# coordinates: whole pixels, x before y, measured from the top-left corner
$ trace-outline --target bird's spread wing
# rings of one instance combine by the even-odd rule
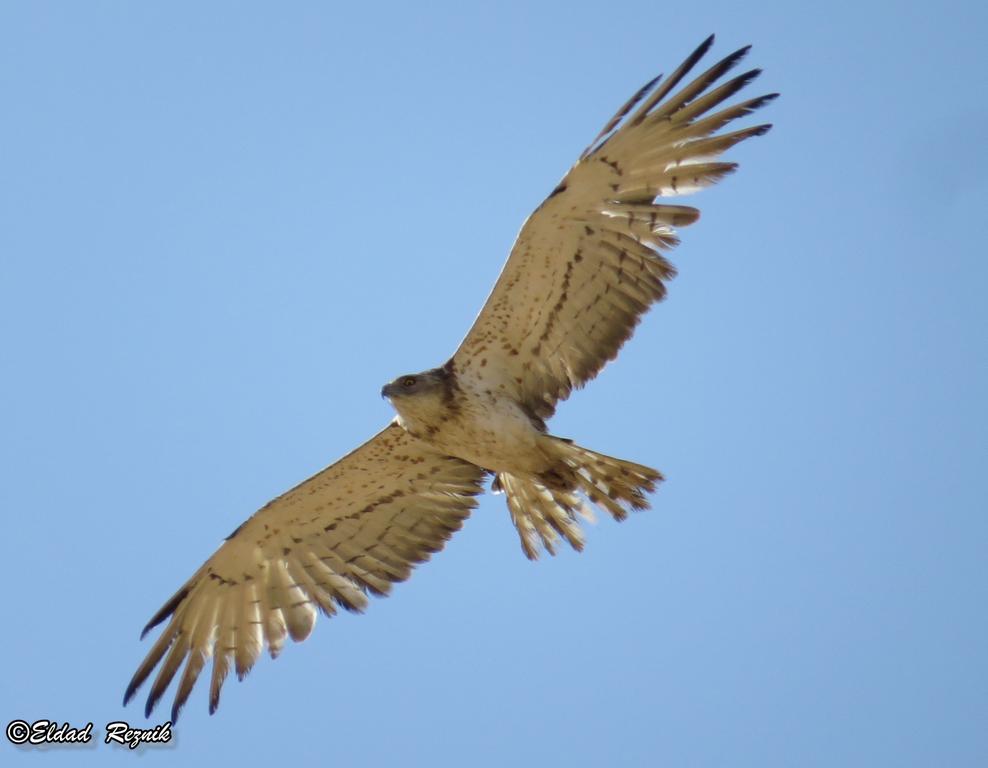
[[[468,516],[482,487],[485,471],[464,461],[440,454],[394,423],[347,456],[268,504],[239,527],[149,622],[144,632],[171,618],[132,679],[125,694],[125,704],[164,658],[151,688],[145,711],[149,714],[184,662],[171,716],[175,719],[209,658],[213,658],[209,711],[215,711],[223,682],[232,662],[239,678],[247,674],[266,643],[273,658],[279,653],[287,636],[298,642],[310,635],[318,609],[330,616],[340,607],[360,612],[368,601],[365,593],[386,594],[393,583],[407,579],[412,567],[438,551]]]
[[[664,82],[658,77],[638,91],[615,115],[547,199],[527,220],[480,315],[452,359],[458,375],[473,376],[513,396],[534,415],[544,419],[552,415],[557,402],[595,376],[630,336],[643,313],[665,294],[664,282],[676,274],[661,252],[678,244],[673,228],[693,223],[700,215],[695,208],[661,203],[658,199],[688,194],[716,182],[735,169],[736,164],[715,160],[721,153],[746,138],[766,132],[770,126],[761,125],[728,133],[718,133],[725,125],[772,100],[776,93],[724,107],[723,103],[760,74],[756,69],[713,87],[747,52],[747,48],[735,52],[683,87],[679,84],[712,44],[712,35]]]

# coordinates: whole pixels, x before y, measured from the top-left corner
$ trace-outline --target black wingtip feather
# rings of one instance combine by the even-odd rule
[[[173,614],[180,604],[187,596],[192,586],[186,585],[175,594],[150,620],[141,633],[142,641],[149,631]]]
[[[711,33],[697,48],[689,58],[694,62],[706,54],[712,46],[715,41],[715,33]]]
[[[619,109],[605,125],[593,140],[580,155],[581,160],[603,145],[610,134],[627,115],[656,85],[664,76],[660,73],[654,77],[638,89]],[[557,188],[550,197],[565,189],[563,184],[563,190]]]
[[[751,49],[752,45],[747,45],[734,51],[712,67],[712,70],[718,73],[715,79],[719,78],[732,69],[742,60],[747,56]]]
[[[663,75],[659,74],[644,85],[624,104],[580,155],[581,160],[596,151],[608,141],[614,130],[628,115],[662,80]],[[705,56],[715,41],[715,35],[711,34],[692,52],[676,71],[673,76],[678,80],[695,66],[697,62]],[[650,107],[639,106],[638,110],[630,120],[632,124],[640,123],[649,111]],[[671,88],[675,84],[667,84],[667,88]]]
[[[748,108],[750,112],[763,107],[776,99],[781,95],[778,93],[771,93],[758,98],[751,102]]]
[[[637,102],[657,84],[662,78],[664,74],[659,73],[642,86],[638,90],[629,101],[633,102]]]
[[[701,43],[686,59],[677,69],[677,73],[682,77],[692,70],[695,65],[703,58],[712,46],[716,37],[712,33],[708,38]],[[737,55],[737,52],[731,56]]]

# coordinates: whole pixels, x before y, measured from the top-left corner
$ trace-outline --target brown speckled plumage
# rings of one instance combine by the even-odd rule
[[[181,669],[171,717],[174,721],[209,659],[213,659],[208,706],[213,713],[231,665],[242,679],[266,647],[276,657],[288,636],[299,642],[310,634],[318,612],[363,611],[369,594],[382,595],[445,544],[474,507],[486,476],[493,474],[493,490],[503,492],[526,555],[534,559],[543,549],[553,554],[560,539],[580,551],[584,542],[578,518],[591,516],[593,506],[619,520],[644,507],[662,475],[649,467],[599,454],[548,433],[546,426],[558,403],[594,377],[616,355],[646,311],[664,296],[675,270],[663,255],[678,243],[674,229],[697,221],[698,210],[657,200],[687,194],[720,180],[737,166],[715,158],[739,142],[769,130],[766,124],[718,135],[722,127],[768,103],[774,94],[723,107],[723,103],[755,78],[757,69],[713,87],[748,51],[742,48],[683,86],[685,76],[710,48],[712,36],[665,80],[653,79],[624,104],[525,224],[492,293],[460,347],[444,366],[396,379],[382,390],[398,411],[398,419],[360,448],[271,502],[242,524],[152,618],[144,631],[166,624],[126,689],[125,704],[158,667],[144,711],[149,714]]]

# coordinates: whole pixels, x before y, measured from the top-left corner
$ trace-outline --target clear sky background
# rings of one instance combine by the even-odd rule
[[[480,309],[520,226],[617,106],[653,73],[669,71],[710,32],[718,33],[716,56],[753,42],[750,62],[766,71],[749,93],[784,93],[763,115],[776,129],[732,152],[741,172],[689,200],[704,212],[673,256],[681,274],[614,365],[562,407],[551,428],[590,447],[658,467],[668,475],[649,512],[591,527],[586,552],[526,562],[502,499],[488,496],[448,548],[363,615],[321,619],[309,640],[257,665],[245,682],[228,681],[218,715],[208,717],[203,684],[193,693],[170,748],[143,750],[145,766],[181,757],[186,765],[483,766],[988,766],[988,251],[987,17],[982,3],[630,3],[443,4],[5,2],[0,8],[0,467],[4,528],[1,717],[103,724],[123,717],[143,724],[142,700],[123,709],[122,690],[151,643],[137,640],[142,625],[234,527],[260,505],[365,440],[393,417],[378,389],[394,375],[443,363]],[[102,764],[131,756],[108,746],[23,751],[3,742],[2,761]]]

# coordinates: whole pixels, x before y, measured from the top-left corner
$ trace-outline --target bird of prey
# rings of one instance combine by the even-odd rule
[[[697,209],[663,201],[714,184],[737,167],[717,158],[735,144],[768,131],[767,123],[723,133],[722,128],[773,100],[775,93],[728,105],[724,103],[759,75],[757,68],[716,85],[748,52],[737,50],[687,83],[686,77],[713,44],[711,35],[667,79],[652,79],[623,105],[524,225],[486,304],[454,355],[441,367],[398,377],[381,390],[397,412],[396,419],[362,446],[260,509],[237,529],[149,621],[143,632],[168,622],[126,688],[125,705],[160,663],[145,706],[148,716],[181,669],[171,715],[174,722],[208,661],[212,660],[208,710],[213,714],[231,665],[242,680],[266,646],[276,658],[288,636],[299,642],[310,634],[319,610],[330,617],[339,608],[362,612],[369,594],[385,595],[461,527],[490,476],[493,490],[503,493],[525,555],[535,559],[542,548],[553,554],[561,539],[579,551],[584,542],[578,521],[593,505],[619,520],[649,505],[646,497],[662,479],[658,470],[606,456],[549,433],[546,424],[560,401],[590,380],[614,357],[649,307],[663,298],[674,269],[662,254],[679,243],[674,229],[697,221]]]

